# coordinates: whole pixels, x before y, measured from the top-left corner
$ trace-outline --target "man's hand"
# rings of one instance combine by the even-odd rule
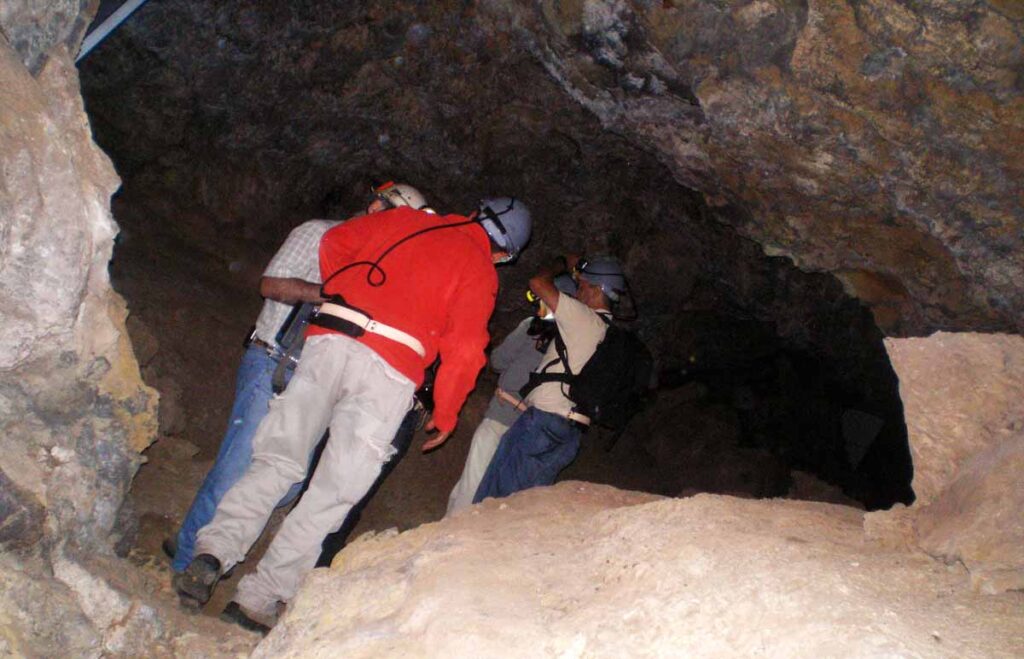
[[[447,431],[445,432],[438,432],[435,436],[431,437],[424,442],[421,449],[424,454],[442,445],[450,436],[452,431]],[[437,432],[437,428],[432,418],[427,421],[425,427],[425,431],[429,433]]]
[[[538,273],[529,280],[529,286],[532,292],[543,301],[546,306],[553,312],[557,312],[559,292],[554,283],[554,278],[568,267],[570,272],[573,265],[579,260],[578,255],[571,264],[568,256],[564,257],[559,257],[540,269]]]
[[[564,256],[569,274],[573,272],[581,258],[581,256],[577,254],[567,254]]]

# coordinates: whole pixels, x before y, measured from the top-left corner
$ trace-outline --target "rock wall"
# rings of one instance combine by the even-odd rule
[[[217,282],[239,279],[237,268],[264,266],[254,255],[272,253],[292,225],[320,212],[348,213],[363,204],[370,177],[411,179],[442,209],[467,209],[481,194],[513,194],[529,202],[536,218],[533,241],[515,267],[501,269],[502,289],[491,332],[499,338],[530,312],[521,292],[541,261],[556,251],[613,252],[625,259],[641,309],[637,328],[666,368],[687,365],[721,373],[772,370],[773,354],[784,351],[823,365],[829,380],[819,387],[803,372],[790,378],[813,392],[752,400],[749,428],[773,426],[776,452],[798,457],[805,470],[826,459],[833,465],[817,474],[836,483],[856,479],[862,500],[876,480],[900,481],[868,504],[874,506],[909,500],[909,473],[885,468],[891,453],[907,450],[896,383],[871,314],[829,274],[800,272],[786,257],[771,257],[727,223],[735,209],[709,208],[700,195],[674,182],[672,171],[631,140],[602,128],[600,120],[570,97],[507,33],[493,33],[483,14],[462,2],[254,3],[243,0],[170,0],[146,4],[82,64],[83,91],[98,141],[114,159],[125,183],[114,210],[124,231],[113,273],[139,321],[159,340],[159,351],[143,369],[148,382],[188,411],[175,424],[171,405],[162,405],[164,426],[211,455],[209,424],[219,423],[225,404],[216,405],[236,367],[223,358],[228,339],[212,334],[233,322],[244,333],[253,312]],[[825,438],[814,428],[829,425],[826,412],[857,408],[887,420],[873,450],[850,479],[838,428]],[[211,256],[208,268],[193,267],[198,253]],[[257,301],[251,286],[241,291],[245,302]],[[180,275],[200,285],[181,288]],[[211,313],[232,319],[210,324]]]
[[[156,393],[142,383],[125,327],[126,304],[110,287],[107,270],[117,228],[109,212],[109,199],[120,183],[108,159],[92,142],[72,58],[86,16],[79,16],[79,3],[59,3],[4,3],[0,15],[0,277],[0,536],[0,654],[20,656],[131,656],[172,654],[174,630],[182,626],[165,604],[152,605],[141,601],[157,590],[136,568],[113,555],[130,547],[135,518],[127,499],[128,488],[141,460],[139,453],[156,434]],[[211,652],[211,644],[183,640],[177,647],[184,651]],[[225,649],[237,640],[237,635],[222,636]]]
[[[77,75],[63,42],[52,47],[36,77],[24,64],[39,59],[36,53],[21,54],[4,41],[0,43],[0,80],[2,109],[0,207],[3,219],[0,308],[4,332],[0,339],[0,403],[3,407],[0,459],[7,498],[20,502],[9,517],[19,522],[3,534],[5,543],[32,545],[40,542],[49,550],[69,539],[82,549],[92,551],[108,548],[130,480],[140,461],[138,453],[153,439],[156,393],[143,385],[123,324],[127,313],[123,300],[110,289],[107,272],[116,228],[109,211],[109,198],[120,183],[107,157],[93,144],[78,89]]]
[[[607,129],[620,132],[657,153],[683,185],[702,192],[712,205],[733,204],[746,210],[728,219],[772,254],[789,255],[802,269],[829,271],[874,310],[878,324],[889,334],[923,333],[940,328],[1024,331],[1024,210],[1018,190],[1024,171],[1024,99],[1020,79],[1024,14],[1019,3],[941,0],[906,2],[902,0],[672,0],[664,2],[589,0],[512,3],[494,0],[480,4],[488,32],[503,34],[530,50],[570,95],[592,111]]]
[[[911,512],[920,545],[928,552],[947,561],[961,561],[969,568],[974,586],[988,593],[1024,588],[1024,487],[1020,475],[1024,466],[1024,336],[939,333],[925,339],[886,339],[886,345],[899,379],[915,470],[913,485],[917,498]]]

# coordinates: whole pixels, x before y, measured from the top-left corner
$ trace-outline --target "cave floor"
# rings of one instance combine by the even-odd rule
[[[570,480],[548,488],[536,488],[502,500],[488,500],[449,519],[401,533],[364,536],[342,551],[330,569],[315,570],[279,624],[255,651],[255,657],[347,656],[508,657],[1020,657],[1024,651],[1024,592],[984,595],[971,591],[968,573],[959,565],[945,565],[905,546],[902,527],[884,513],[867,514],[844,506],[788,500],[752,500],[704,494],[686,498],[666,498]]]

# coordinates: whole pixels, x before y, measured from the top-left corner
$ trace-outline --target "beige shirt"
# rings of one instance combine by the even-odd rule
[[[570,368],[573,373],[577,374],[591,357],[599,344],[604,339],[608,325],[599,316],[597,312],[571,296],[560,293],[554,316],[561,336],[566,346]],[[574,405],[561,390],[568,385],[556,382],[551,382],[540,385],[530,393],[526,400],[528,404],[544,411],[566,416],[572,410]],[[553,340],[536,370],[538,373],[553,360],[557,362],[545,371],[549,373],[564,373],[565,369],[559,357]],[[610,317],[610,312],[600,311]]]

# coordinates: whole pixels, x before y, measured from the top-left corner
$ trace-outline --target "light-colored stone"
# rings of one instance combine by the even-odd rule
[[[933,555],[947,561],[962,561],[969,569],[974,587],[991,593],[1024,588],[1024,487],[1020,476],[1024,467],[1024,337],[1007,335],[957,334],[939,333],[928,338],[886,339],[886,346],[899,379],[914,467],[913,485],[917,498],[912,511],[920,546]]]
[[[921,546],[931,554],[949,561],[961,560],[971,573],[972,583],[982,592],[995,593],[1011,590],[1024,590],[1024,464],[1024,431],[1015,437],[974,456],[959,469],[959,477],[934,501],[922,510],[916,523]]]
[[[55,577],[72,591],[77,599],[80,607],[96,628],[104,631],[125,619],[131,608],[130,601],[104,581],[86,570],[75,562],[63,557],[55,561],[53,568]]]
[[[42,565],[37,560],[23,561],[10,554],[0,554],[0,655],[22,657],[55,656],[78,657],[100,657],[102,650],[102,638],[79,607],[74,594],[62,583],[46,576]]]
[[[0,423],[0,468],[23,504],[20,519],[34,519],[35,527],[24,532],[48,545],[69,541],[91,551],[109,551],[112,531],[131,478],[140,461],[137,453],[156,437],[156,394],[142,383],[124,328],[124,301],[111,290],[107,270],[116,229],[109,210],[109,199],[119,183],[108,158],[94,145],[80,96],[77,72],[65,45],[55,44],[34,76],[16,52],[0,37],[0,215],[3,219],[0,247],[0,326],[0,408],[5,412]],[[30,512],[40,507],[46,510],[43,517]]]
[[[255,657],[626,657],[855,656],[976,657],[1015,656],[1024,650],[1024,592],[985,597],[972,593],[961,574],[921,554],[897,551],[863,540],[861,511],[829,504],[702,495],[686,499],[661,499],[581,482],[565,482],[550,488],[536,488],[501,501],[489,500],[448,519],[394,536],[377,536],[344,549],[330,569],[314,571],[284,617],[254,653]]]
[[[961,466],[973,456],[1012,438],[1024,429],[1024,337],[1008,335],[954,334],[941,332],[926,338],[886,339],[885,344],[900,382],[900,390],[914,464],[913,486],[919,506],[930,504],[957,478]]]

